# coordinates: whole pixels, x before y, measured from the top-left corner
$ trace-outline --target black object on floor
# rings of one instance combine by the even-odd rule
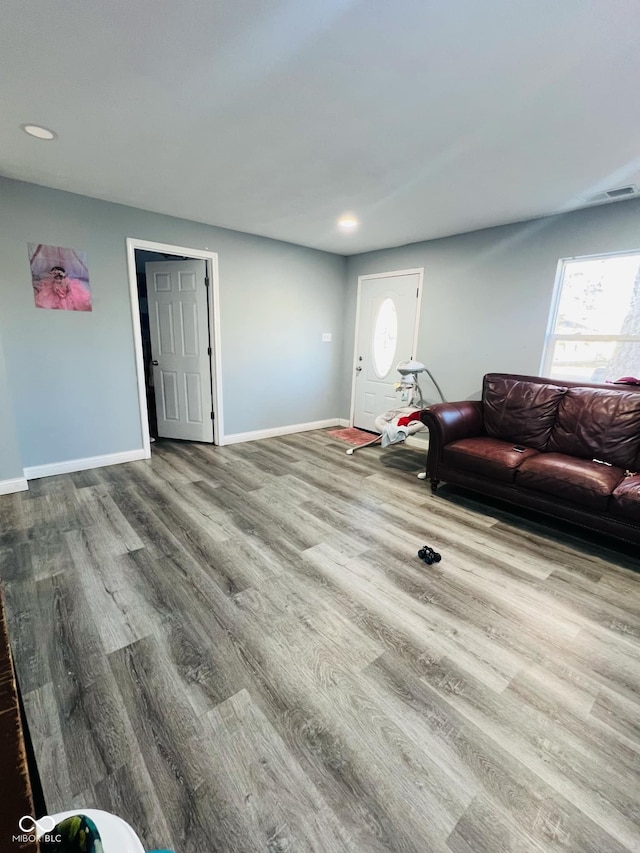
[[[424,561],[428,565],[441,561],[441,555],[428,545],[424,545],[418,552],[418,557]]]

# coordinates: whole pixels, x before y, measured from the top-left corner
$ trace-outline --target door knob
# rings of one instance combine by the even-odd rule
[[[159,364],[158,360],[152,360],[152,365],[154,366],[158,366]]]
[[[360,372],[362,371],[362,367],[361,366],[357,366],[356,368],[356,372]]]

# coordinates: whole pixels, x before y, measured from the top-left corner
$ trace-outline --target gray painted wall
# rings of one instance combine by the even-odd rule
[[[0,341],[0,481],[20,478],[24,475],[14,419],[12,400],[6,374],[4,351]]]
[[[11,405],[19,435],[22,465],[32,466],[141,448],[125,244],[126,236],[219,252],[224,432],[230,434],[338,417],[344,393],[340,386],[343,360],[345,259],[338,256],[15,181],[0,178],[0,251],[3,262],[0,271],[0,334],[4,343]],[[87,251],[93,302],[93,313],[36,310],[31,292],[27,242],[37,242]],[[333,332],[333,343],[323,345],[320,335],[327,330]]]
[[[640,200],[631,200],[561,215],[350,257],[347,266],[348,288],[346,313],[345,388],[343,411],[348,408],[350,395],[357,281],[359,275],[424,266],[425,273],[417,358],[427,364],[449,400],[479,398],[482,377],[486,372],[498,371],[534,374],[539,373],[558,260],[567,257],[640,249]],[[425,395],[432,403],[440,399],[426,378],[422,384]]]
[[[510,226],[356,256],[348,259],[279,242],[0,178],[0,246],[3,262],[0,272],[0,331],[6,362],[6,377],[0,368],[1,460],[0,479],[20,476],[21,468],[136,449],[141,443],[124,239],[131,237],[214,251],[219,253],[224,424],[225,435],[346,416],[349,412],[357,277],[361,274],[424,266],[425,282],[417,356],[433,370],[449,400],[478,396],[482,375],[489,370],[538,373],[558,258],[640,248],[640,201],[634,200]],[[81,249],[88,253],[94,311],[90,314],[36,310],[31,291],[26,243],[39,242]],[[332,344],[321,343],[323,331],[333,334]],[[431,401],[437,396],[425,380],[425,392]]]

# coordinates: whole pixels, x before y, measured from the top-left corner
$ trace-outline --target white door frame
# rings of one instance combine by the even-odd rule
[[[352,372],[351,401],[349,419],[349,425],[353,428],[355,409],[356,380],[357,376],[356,370],[358,354],[357,350],[359,330],[359,321],[362,287],[365,282],[371,280],[415,274],[419,276],[414,333],[412,346],[414,359],[417,358],[417,347],[424,274],[424,267],[362,275],[358,277],[357,297],[356,306],[353,361]]]
[[[127,260],[137,379],[140,421],[143,441],[144,458],[151,458],[151,446],[148,419],[148,404],[146,390],[135,254],[136,249],[170,254],[205,260],[210,284],[209,292],[210,296],[209,329],[212,345],[213,368],[212,373],[213,406],[215,414],[213,426],[214,443],[221,446],[225,443],[223,430],[220,325],[218,255],[214,252],[133,238],[126,238]]]

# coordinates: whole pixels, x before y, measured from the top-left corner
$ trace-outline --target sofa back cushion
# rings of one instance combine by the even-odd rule
[[[539,450],[545,450],[555,421],[559,404],[568,390],[564,387],[547,383],[539,383],[497,375],[487,374],[484,379],[483,394],[483,413],[485,429],[489,436],[509,441]]]
[[[557,418],[550,436],[548,450],[582,458],[595,458],[623,468],[633,467],[640,448],[640,392],[583,387],[568,388],[558,408]]]

